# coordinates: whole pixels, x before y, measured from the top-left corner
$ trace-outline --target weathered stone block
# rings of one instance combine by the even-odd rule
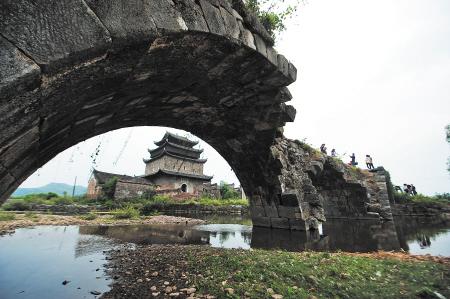
[[[221,35],[225,35],[227,33],[224,22],[219,9],[211,4],[211,3],[205,0],[199,0],[200,5],[203,12],[205,16],[206,21],[208,25],[210,32]]]
[[[34,154],[38,151],[39,133],[39,128],[36,126],[26,131],[13,140],[5,151],[1,153],[1,160],[4,167],[10,168],[20,161],[22,159],[24,159],[27,154],[30,155]]]
[[[271,226],[272,228],[289,229],[290,227],[289,219],[287,218],[276,217],[274,218],[272,217],[270,218],[271,222]]]
[[[40,67],[26,56],[22,54],[19,50],[8,41],[0,36],[0,99],[5,98],[14,93],[31,90],[39,85]]]
[[[227,34],[233,38],[234,38],[238,39],[240,35],[240,31],[239,26],[236,19],[232,14],[222,7],[220,7],[220,11],[224,21],[225,27],[227,31]]]
[[[250,208],[251,215],[255,217],[265,217],[266,215],[265,210],[263,206],[255,206],[253,204]]]
[[[267,48],[264,41],[258,34],[254,34],[254,38],[256,46],[257,51],[261,53],[264,57],[267,57]]]
[[[289,225],[291,230],[295,230],[306,231],[307,229],[306,222],[304,220],[300,219],[289,219]]]
[[[271,227],[271,222],[270,217],[253,217],[252,215],[252,222],[253,226],[267,227]]]
[[[298,196],[295,192],[286,192],[282,194],[281,195],[281,200],[280,198],[281,204],[281,205],[289,207],[298,207],[299,203]]]
[[[243,26],[242,22],[237,21],[240,29],[240,38],[243,42],[246,45],[251,48],[256,50],[256,47],[254,38],[252,33]]]
[[[111,39],[108,32],[97,17],[82,0],[52,0],[35,2],[30,0],[6,0],[0,2],[0,33],[22,50],[46,71],[58,68],[59,66],[76,63],[104,52],[110,43]]]
[[[203,13],[199,6],[196,4],[194,0],[174,0],[177,9],[181,14],[189,30],[198,31],[209,32],[208,26],[203,16]]]
[[[302,214],[299,207],[287,207],[280,205],[278,207],[278,213],[280,217],[291,218],[298,219],[302,218],[301,216]]]
[[[105,0],[86,0],[86,2],[96,15],[106,27],[110,33],[114,43],[124,40],[136,41],[141,40],[150,40],[155,37],[157,30],[157,26],[154,21],[152,15],[155,10],[155,5],[154,1],[134,0],[117,0],[113,1]],[[174,27],[176,28],[176,23]]]
[[[264,208],[266,216],[271,217],[279,217],[277,207],[273,204],[270,205],[266,204],[265,203]]]

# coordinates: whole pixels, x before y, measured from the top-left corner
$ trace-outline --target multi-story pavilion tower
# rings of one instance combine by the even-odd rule
[[[201,159],[200,156],[203,151],[202,149],[195,149],[194,146],[199,143],[184,137],[171,133],[167,132],[160,141],[154,142],[157,147],[154,149],[149,149],[150,159],[143,159],[146,164],[144,177],[155,184],[161,190],[181,190],[183,192],[197,194],[203,191],[203,184],[211,181],[212,176],[203,175],[203,166],[207,159]]]

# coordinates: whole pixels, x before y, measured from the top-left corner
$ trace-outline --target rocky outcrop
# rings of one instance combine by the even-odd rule
[[[350,166],[342,162],[341,160],[324,155],[318,151],[311,148],[307,145],[298,142],[299,145],[307,150],[307,154],[304,159],[304,168],[311,179],[314,186],[323,199],[323,207],[325,212],[325,216],[331,218],[377,219],[392,220],[392,215],[388,196],[386,171],[381,167],[371,171],[365,170]]]

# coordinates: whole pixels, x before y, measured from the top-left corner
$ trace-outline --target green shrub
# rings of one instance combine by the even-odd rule
[[[15,214],[3,212],[0,212],[0,221],[10,221],[15,219]]]
[[[23,200],[21,199],[13,199],[7,202],[8,203],[3,204],[2,209],[6,211],[26,211],[31,209],[31,205]]]
[[[285,1],[271,0],[246,0],[245,4],[248,10],[252,11],[258,18],[261,23],[271,36],[275,39],[277,33],[284,31],[286,29],[285,22],[294,15],[296,11],[300,1],[298,0]]]
[[[135,219],[139,217],[141,215],[140,214],[139,210],[136,209],[132,206],[131,205],[118,209],[112,210],[113,218],[118,219]]]
[[[117,177],[112,177],[104,183],[102,187],[102,191],[107,199],[111,199],[114,198],[114,197],[116,186],[118,179]]]
[[[53,203],[57,205],[69,205],[74,203],[74,200],[70,197],[58,197],[53,200]]]
[[[220,186],[220,192],[222,199],[226,199],[237,198],[239,197],[239,192],[238,192],[233,188],[229,185],[227,184],[223,181],[221,181]]]
[[[92,212],[89,213],[81,216],[80,217],[81,219],[86,220],[95,220],[98,216],[98,215]]]
[[[395,203],[404,203],[413,202],[434,203],[449,203],[449,199],[450,197],[448,193],[441,194],[437,194],[434,196],[429,196],[422,194],[412,195],[402,192],[394,192],[394,195]]]

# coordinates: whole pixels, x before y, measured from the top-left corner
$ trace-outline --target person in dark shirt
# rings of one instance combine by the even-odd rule
[[[416,188],[412,183],[411,185],[411,191],[412,195],[417,195],[418,194],[416,190]]]
[[[337,157],[337,154],[335,149],[332,149],[331,154],[332,157]]]
[[[322,144],[320,147],[320,150],[322,153],[327,155],[327,149],[325,145],[326,144]]]
[[[359,163],[356,162],[356,157],[354,153],[351,153],[353,154],[349,157],[351,158],[350,165],[355,166]]]

